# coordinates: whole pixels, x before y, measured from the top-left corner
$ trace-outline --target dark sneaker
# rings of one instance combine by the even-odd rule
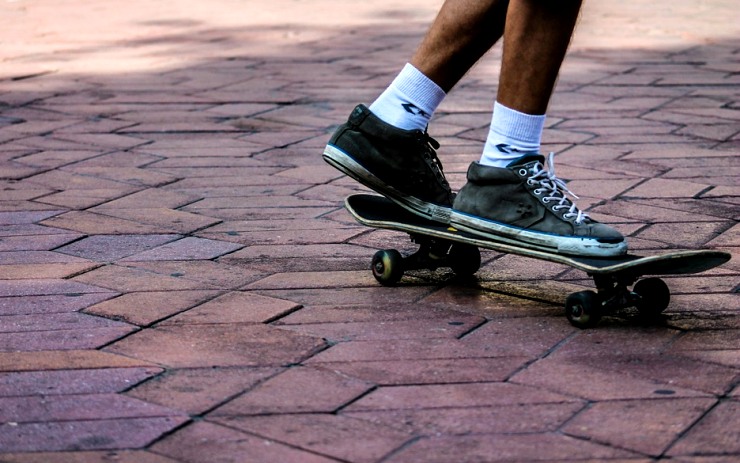
[[[475,163],[470,166],[467,175],[468,182],[460,191],[455,199],[450,224],[457,228],[511,244],[520,245],[563,254],[604,257],[624,254],[627,250],[627,243],[620,233],[608,226],[597,222],[579,210],[566,194],[575,196],[555,174],[552,153],[548,160],[548,169],[544,168],[545,159],[542,155],[529,153],[514,161],[505,168],[490,167]]]
[[[440,145],[426,133],[419,130],[403,130],[390,125],[381,120],[363,105],[358,105],[351,114],[347,122],[337,129],[324,150],[323,157],[328,163],[359,182],[394,201],[410,211],[429,219],[449,224],[453,195],[435,151]]]

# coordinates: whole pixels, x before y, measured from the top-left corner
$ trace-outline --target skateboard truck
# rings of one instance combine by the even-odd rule
[[[597,291],[588,290],[574,293],[568,296],[565,305],[566,316],[573,325],[582,328],[588,328],[596,325],[603,315],[625,308],[634,307],[646,318],[654,318],[661,314],[668,306],[670,301],[670,290],[662,279],[653,277],[638,280],[638,276],[627,274],[587,274],[593,278]],[[628,288],[634,284],[633,290]]]
[[[411,240],[419,246],[419,250],[408,256],[404,256],[395,249],[379,250],[373,257],[371,266],[373,274],[377,281],[386,286],[391,286],[399,282],[405,271],[422,269],[435,270],[441,268],[450,268],[458,275],[472,275],[479,270],[481,263],[481,257],[479,249],[475,246],[465,244],[418,234],[410,233]]]

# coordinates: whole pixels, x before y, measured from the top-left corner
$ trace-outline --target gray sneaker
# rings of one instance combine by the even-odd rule
[[[337,169],[416,214],[432,220],[448,224],[454,197],[443,173],[442,166],[435,151],[440,145],[426,133],[419,130],[403,130],[387,124],[372,113],[363,105],[358,105],[351,114],[347,122],[339,127],[329,141],[323,153],[324,160]]]
[[[567,195],[575,196],[555,174],[552,153],[548,160],[548,169],[544,168],[545,156],[529,152],[504,168],[484,166],[476,162],[470,165],[467,175],[468,182],[459,192],[454,202],[451,218],[451,225],[459,229],[512,244],[565,254],[602,257],[622,255],[627,252],[627,243],[621,234],[609,226],[599,223],[577,208]]]

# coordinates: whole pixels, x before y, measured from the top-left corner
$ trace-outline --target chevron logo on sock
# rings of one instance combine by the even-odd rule
[[[495,146],[498,150],[500,152],[508,154],[521,153],[525,153],[525,151],[522,151],[512,147],[510,145],[501,143]]]
[[[411,103],[405,103],[401,105],[404,109],[407,112],[414,115],[420,115],[425,117],[429,117],[429,115],[419,108]]]

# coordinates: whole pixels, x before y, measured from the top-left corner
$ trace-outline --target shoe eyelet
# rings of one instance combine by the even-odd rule
[[[528,174],[526,173],[528,173],[526,169],[520,169],[518,173],[520,174],[518,175],[524,176]]]
[[[535,182],[533,180],[529,179],[527,179],[527,185],[531,186],[535,185]]]
[[[550,203],[550,199],[548,198],[544,198],[542,199],[543,203],[548,204]]]

